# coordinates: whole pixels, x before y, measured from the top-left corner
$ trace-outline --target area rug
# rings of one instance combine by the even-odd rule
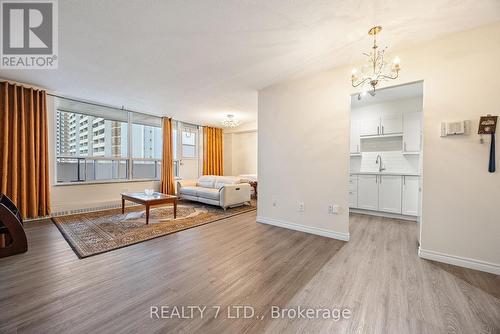
[[[143,206],[135,206],[126,208],[125,214],[121,214],[121,209],[117,209],[51,218],[79,258],[84,258],[177,232],[255,210],[257,205],[253,200],[251,204],[234,208],[230,208],[225,211],[219,207],[193,202],[179,201],[177,207],[177,218],[173,219],[173,206],[153,207],[150,210],[149,224],[145,224],[145,211]]]

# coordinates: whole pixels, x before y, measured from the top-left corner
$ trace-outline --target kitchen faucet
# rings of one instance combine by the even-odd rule
[[[376,164],[379,164],[379,172],[383,172],[381,171],[385,170],[385,167],[383,167],[382,158],[380,155],[377,155],[376,162]]]

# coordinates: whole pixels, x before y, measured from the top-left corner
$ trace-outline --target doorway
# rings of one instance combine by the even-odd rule
[[[174,174],[175,178],[186,179],[196,179],[201,175],[203,150],[202,141],[202,130],[199,126],[174,120],[172,127],[173,136]]]
[[[422,165],[423,153],[423,81],[381,89],[373,93],[364,92],[351,95],[349,201],[349,209],[351,213],[359,213],[374,216],[402,219],[419,223],[421,215],[421,201],[423,173]]]

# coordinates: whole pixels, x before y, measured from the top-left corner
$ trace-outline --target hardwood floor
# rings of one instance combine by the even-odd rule
[[[81,260],[77,258],[55,226],[49,221],[27,224],[29,253],[0,260],[0,333],[130,333],[195,332],[212,333],[259,332],[392,333],[500,333],[500,280],[498,276],[423,260],[417,257],[416,227],[414,223],[360,215],[351,215],[351,242],[344,242],[256,223],[254,212],[242,215]],[[352,318],[338,321],[316,320],[270,319],[270,305],[285,307],[307,306],[312,307],[349,308]],[[203,319],[196,312],[194,319],[150,319],[150,306],[186,306],[207,305]],[[247,305],[255,307],[255,316],[265,315],[264,319],[229,319],[227,309],[230,305]],[[214,319],[216,304],[222,307],[218,318]],[[234,317],[236,308],[229,308]]]

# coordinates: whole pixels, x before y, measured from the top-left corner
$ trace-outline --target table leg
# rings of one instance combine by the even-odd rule
[[[177,204],[177,201],[174,201],[173,206],[174,204],[174,219],[176,219]]]
[[[146,224],[148,224],[149,220],[149,212],[150,208],[149,205],[146,204]]]
[[[125,203],[125,199],[123,197],[122,199],[122,214],[124,214]]]

